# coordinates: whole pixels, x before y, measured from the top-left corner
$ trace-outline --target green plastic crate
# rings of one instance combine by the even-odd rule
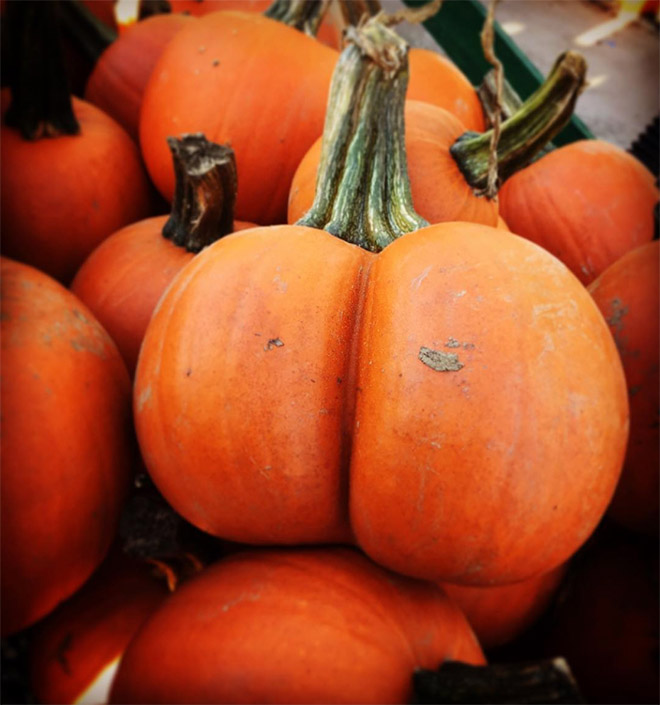
[[[485,75],[492,67],[484,58],[480,40],[480,34],[487,11],[485,6],[477,0],[445,0],[439,12],[422,24],[452,60],[465,74],[474,85],[479,85]],[[533,93],[543,82],[544,77],[515,43],[495,21],[495,52],[503,65],[506,79],[523,100]],[[558,146],[583,139],[591,139],[595,137],[581,119],[574,115],[560,134],[553,139],[553,143]],[[403,0],[407,6],[416,7],[426,4],[427,0]]]

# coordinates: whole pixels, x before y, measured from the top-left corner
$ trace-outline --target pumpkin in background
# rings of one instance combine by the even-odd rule
[[[489,152],[492,130],[475,136],[451,113],[435,105],[407,99],[405,109],[405,148],[414,207],[419,214],[431,224],[452,221],[468,221],[494,226],[498,225],[498,205],[496,200],[484,196],[483,191],[487,181]],[[498,168],[501,175],[514,171],[529,160],[568,120],[584,79],[586,64],[579,54],[568,52],[559,58],[544,84],[510,119],[503,123],[498,152]],[[319,166],[322,144],[320,138],[309,150],[298,167],[292,181],[288,206],[288,223],[294,223],[304,216],[314,201],[317,170]]]
[[[152,575],[155,566],[132,560],[116,552],[109,556],[85,585],[37,626],[31,638],[30,661],[32,690],[40,703],[107,702],[111,683],[124,651],[143,622],[161,603],[168,593],[165,582]]]
[[[482,106],[476,91],[467,78],[453,62],[437,52],[420,48],[412,48],[409,53],[410,77],[407,94],[408,100],[427,102],[442,108],[454,115],[461,122],[465,129],[480,132],[486,127]]]
[[[185,15],[168,13],[151,16],[128,27],[121,34],[100,56],[88,80],[85,91],[85,99],[111,115],[137,142],[139,130],[139,116],[143,93],[154,66],[167,43],[174,37],[177,32],[193,20]]]
[[[658,701],[659,668],[658,663],[659,638],[658,634],[659,612],[658,546],[656,540],[611,531],[601,533],[600,540],[587,547],[576,557],[571,576],[558,602],[550,632],[544,645],[544,651],[549,656],[561,655],[565,657],[587,701],[595,703],[653,703]]]
[[[152,206],[149,186],[135,144],[117,123],[91,104],[70,97],[56,35],[57,3],[27,3],[9,3],[7,21],[10,28],[11,105],[9,88],[2,92],[2,116],[1,211],[3,228],[2,253],[34,266],[67,284],[86,256],[106,237],[124,225],[147,216]]]
[[[654,231],[653,209],[659,198],[659,193],[649,170],[633,156],[616,146],[599,140],[585,140],[572,143],[552,151],[506,181],[500,191],[500,210],[512,231],[540,245],[562,260],[586,286],[626,252],[652,240]]]
[[[128,486],[133,447],[130,414],[130,385],[126,369],[114,344],[86,307],[75,296],[46,275],[26,265],[2,259],[2,399],[3,419],[2,444],[2,633],[13,633],[37,621],[79,588],[105,556],[116,529],[121,503]]]
[[[143,155],[151,177],[163,196],[171,200],[174,188],[174,177],[166,141],[167,136],[201,131],[211,142],[230,143],[236,154],[237,167],[241,177],[236,206],[237,219],[260,223],[284,222],[287,194],[295,168],[307,149],[322,131],[328,88],[337,53],[296,29],[256,13],[220,12],[200,17],[178,33],[162,53],[145,91],[140,124],[140,137]]]
[[[247,543],[322,543],[354,540],[376,561],[398,572],[428,579],[486,585],[518,581],[550,570],[568,559],[593,531],[609,503],[621,470],[628,429],[627,397],[622,367],[610,333],[592,298],[563,264],[531,242],[494,228],[468,223],[445,223],[427,228],[412,208],[403,147],[403,111],[406,83],[403,41],[376,20],[361,29],[403,62],[392,76],[369,63],[354,43],[345,48],[333,84],[331,101],[345,109],[329,113],[326,132],[346,140],[328,141],[314,207],[298,225],[260,228],[227,236],[204,250],[176,276],[153,315],[143,342],[134,387],[135,424],[145,463],[162,494],[181,515],[210,534]],[[383,121],[394,127],[387,140],[373,138]],[[367,152],[355,152],[344,143],[369,145]],[[384,101],[372,114],[377,95]]]
[[[111,692],[112,703],[212,703],[410,702],[414,668],[435,668],[446,659],[484,664],[483,654],[463,614],[437,586],[401,577],[379,568],[355,551],[335,549],[253,551],[226,557],[185,584],[147,621],[124,655]]]
[[[547,609],[556,593],[566,573],[568,566],[567,562],[549,572],[517,583],[488,587],[479,587],[445,583],[440,584],[450,598],[454,600],[466,616],[482,647],[487,650],[507,644],[518,637],[536,622]]]
[[[86,303],[117,344],[131,376],[134,372],[141,343],[152,313],[160,297],[174,277],[195,254],[210,243],[232,231],[253,227],[251,223],[234,222],[233,213],[237,179],[233,152],[230,148],[209,143],[200,135],[188,135],[180,140],[169,138],[178,181],[171,215],[150,218],[128,226],[109,237],[92,253],[79,270],[71,285],[72,291]]]
[[[607,268],[590,286],[589,290],[609,325],[621,357],[628,387],[631,421],[630,437],[623,472],[612,503],[608,511],[611,517],[629,529],[657,535],[659,526],[660,478],[659,435],[659,305],[658,300],[660,243],[654,241],[629,252]]]

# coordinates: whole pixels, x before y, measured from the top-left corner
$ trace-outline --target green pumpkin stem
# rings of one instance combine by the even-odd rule
[[[310,36],[316,36],[321,23],[329,4],[329,0],[274,0],[272,4],[264,11],[263,15],[297,29]]]
[[[173,157],[176,184],[171,213],[162,231],[164,237],[171,240],[175,244],[195,253],[233,231],[234,208],[237,186],[237,176],[234,152],[229,146],[216,144],[208,141],[200,134],[188,134],[179,139],[171,137],[167,140]]]
[[[498,172],[502,182],[514,173],[526,166],[567,123],[572,115],[576,101],[585,85],[587,63],[582,55],[573,51],[567,51],[559,57],[545,81],[534,94],[525,101],[515,114],[502,123],[500,136],[497,148]],[[492,129],[482,134],[467,132],[455,142],[450,151],[469,184],[479,193],[487,186],[489,153]]]
[[[11,102],[5,116],[5,124],[18,129],[26,140],[34,140],[44,137],[77,134],[80,129],[74,114],[60,41],[58,18],[59,5],[54,1],[45,2],[22,0],[8,2],[6,9],[9,84],[11,89]]]
[[[408,77],[407,43],[375,18],[358,29],[349,26],[346,36],[348,44],[340,56],[331,82],[314,203],[297,224],[323,229],[330,233],[370,251],[379,252],[398,237],[428,224],[413,208],[407,168],[404,137],[404,106]]]

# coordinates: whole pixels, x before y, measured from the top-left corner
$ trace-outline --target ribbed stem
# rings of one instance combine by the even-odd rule
[[[329,4],[329,0],[274,0],[272,4],[264,11],[264,15],[295,28],[311,36],[316,36],[321,22]]]
[[[7,35],[9,64],[9,81],[11,89],[11,103],[5,116],[5,124],[19,129],[24,138],[31,140],[46,137],[78,134],[79,126],[74,114],[60,41],[58,25],[58,1],[38,2],[30,0],[8,2],[6,7],[8,30]]]
[[[347,241],[374,252],[380,251],[398,237],[428,224],[413,209],[407,168],[404,137],[404,103],[408,79],[407,44],[396,34],[382,25],[375,17],[358,30],[349,26],[346,37],[348,44],[340,56],[331,82],[314,203],[308,212],[297,224],[323,229]]]
[[[577,98],[584,88],[586,75],[586,61],[578,52],[568,51],[559,57],[545,82],[520,108],[516,113],[502,124],[497,152],[499,177],[503,181],[528,164],[534,157],[568,122],[573,112]],[[482,134],[468,132],[461,136],[450,149],[451,153],[469,184],[476,190],[483,190],[487,183],[488,163],[491,135],[491,130]]]
[[[237,186],[236,166],[234,152],[229,146],[216,144],[208,141],[200,134],[189,134],[179,139],[171,137],[167,141],[173,156],[176,183],[171,214],[163,229],[163,236],[187,250],[195,253],[233,231],[233,217]]]

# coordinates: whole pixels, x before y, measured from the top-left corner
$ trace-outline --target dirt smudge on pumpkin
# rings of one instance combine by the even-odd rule
[[[269,339],[267,343],[264,347],[264,351],[269,351],[276,347],[280,347],[284,346],[283,341],[279,338],[275,338]]]
[[[628,307],[623,305],[623,302],[618,297],[611,300],[611,315],[606,319],[608,324],[618,333],[622,331],[624,326],[624,322],[623,320],[629,311]]]
[[[422,363],[434,370],[439,372],[456,371],[462,369],[464,365],[460,362],[457,354],[436,350],[423,346],[419,350],[418,358]]]

